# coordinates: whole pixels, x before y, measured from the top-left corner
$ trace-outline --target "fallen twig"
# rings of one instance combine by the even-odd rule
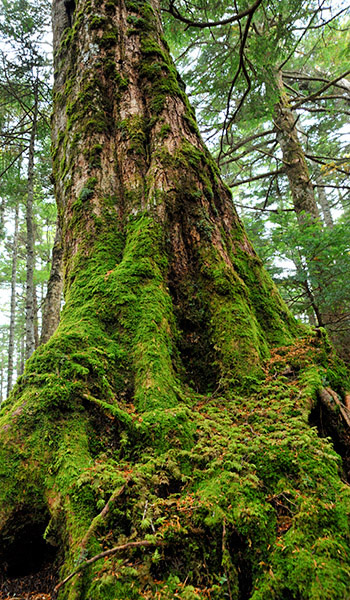
[[[85,549],[88,541],[95,530],[103,521],[107,515],[112,504],[118,497],[122,495],[125,490],[126,484],[130,482],[129,478],[126,483],[120,488],[114,491],[107,503],[100,513],[94,518],[89,527],[81,543],[82,549]]]
[[[55,587],[55,593],[77,574],[88,566],[101,559],[115,554],[119,552],[123,551],[129,548],[141,547],[154,546],[161,546],[164,542],[160,542],[145,540],[140,540],[142,541],[129,542],[125,544],[118,546],[112,548],[96,555],[91,558],[80,564],[78,568],[71,573],[62,581]]]

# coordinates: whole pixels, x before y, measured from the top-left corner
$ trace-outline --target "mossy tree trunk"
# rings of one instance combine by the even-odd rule
[[[282,71],[276,73],[275,84],[279,94],[279,101],[275,108],[275,116],[274,121],[277,132],[277,138],[282,151],[284,167],[289,181],[294,208],[296,214],[301,228],[307,225],[311,222],[318,222],[319,218],[319,214],[315,197],[314,188],[310,176],[304,152],[300,142],[297,127],[298,118],[292,111],[289,99],[285,89],[282,77]]]
[[[162,598],[191,599],[343,598],[347,589],[347,570],[349,493],[340,476],[340,462],[329,442],[321,439],[307,421],[326,370],[339,392],[344,375],[341,365],[331,365],[322,339],[296,339],[300,333],[248,241],[214,163],[201,140],[190,105],[182,89],[162,35],[158,6],[144,1],[76,1],[73,16],[62,0],[55,0],[53,9],[56,71],[53,134],[54,169],[65,267],[65,303],[59,327],[49,341],[35,352],[3,410],[0,425],[0,547],[10,563],[29,531],[37,541],[45,527],[45,540],[57,547],[61,579],[77,569],[82,569],[59,588],[59,597],[78,600]],[[108,549],[105,560],[85,561]]]
[[[283,83],[282,71],[276,73],[275,82],[279,96],[279,101],[275,108],[275,116],[274,120],[277,133],[277,138],[281,147],[285,172],[288,178],[294,208],[301,233],[312,238],[321,235],[322,224],[317,205],[316,197],[302,145],[299,139],[297,126],[298,118],[291,108],[289,98]],[[323,266],[318,257],[314,253],[314,245],[310,244],[311,250],[304,244],[302,251],[309,281],[305,280],[306,291],[310,301],[310,305],[315,312],[318,325],[326,328],[340,356],[349,363],[350,358],[349,351],[350,336],[347,325],[348,319],[348,311],[345,305],[329,306],[323,299],[322,294],[325,285],[329,285],[329,265]],[[327,213],[327,205],[324,193],[319,197],[325,220],[326,226],[332,227],[333,223],[329,208]]]

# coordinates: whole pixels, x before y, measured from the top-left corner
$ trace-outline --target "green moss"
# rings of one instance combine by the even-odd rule
[[[111,131],[110,105],[110,101],[104,85],[97,74],[87,78],[82,82],[79,93],[72,101],[67,103],[66,112],[68,116],[67,128],[68,132],[76,123],[85,123],[82,128],[83,132],[94,133],[92,132],[101,133]]]
[[[14,445],[10,455],[0,446],[0,474],[6,483],[0,487],[0,498],[9,506],[28,489],[28,505],[37,512],[43,509],[43,489],[50,489],[54,515],[64,509],[70,537],[76,540],[75,549],[66,560],[65,574],[72,570],[81,553],[79,544],[92,520],[103,507],[114,490],[124,490],[111,506],[106,522],[100,518],[97,534],[110,547],[128,538],[131,524],[138,540],[147,536],[162,543],[161,547],[129,551],[127,565],[122,555],[92,566],[92,571],[73,581],[69,591],[83,597],[88,593],[97,598],[130,597],[150,599],[160,590],[163,598],[221,598],[229,583],[231,592],[242,593],[240,573],[251,574],[251,598],[276,600],[289,594],[312,600],[316,597],[342,599],[347,591],[348,515],[350,511],[350,494],[338,476],[339,460],[327,439],[320,439],[307,423],[310,401],[321,382],[314,363],[315,339],[304,340],[275,352],[267,366],[266,380],[259,391],[244,398],[231,393],[225,397],[192,397],[190,406],[177,404],[172,408],[160,408],[130,414],[113,405],[115,400],[105,387],[106,402],[92,397],[82,406],[72,398],[70,407],[57,403],[57,419],[52,422],[48,409],[37,402],[38,374],[45,361],[53,361],[52,349],[57,346],[61,354],[55,357],[64,382],[75,363],[81,367],[73,372],[82,387],[74,396],[82,398],[90,376],[96,385],[113,363],[110,344],[93,357],[91,342],[106,343],[106,334],[88,339],[83,328],[81,337],[73,336],[65,326],[29,363],[25,377],[34,376],[22,411],[33,411],[44,420],[45,438],[41,434],[42,429],[25,426],[23,433],[29,441],[28,455],[31,451],[49,466],[45,471],[25,468],[25,456],[20,444]],[[145,252],[157,262],[154,242],[159,239],[157,230],[151,222],[143,218],[131,223],[120,271],[126,277],[132,262],[141,258],[141,237],[150,235],[151,241]],[[29,418],[14,406],[8,414],[2,409],[0,425],[18,419],[18,436]],[[279,374],[285,364],[299,366],[300,377],[291,384]],[[91,425],[100,440],[95,458],[91,457],[87,441],[91,436]],[[145,266],[136,275],[148,283],[154,270]],[[116,282],[96,274],[93,286]],[[63,535],[53,515],[50,535]],[[87,548],[95,555],[100,548],[95,536]],[[114,450],[111,440],[122,427],[124,433]],[[54,383],[40,382],[42,396]],[[166,444],[159,450],[159,437],[161,430]],[[145,323],[133,327],[137,338]],[[36,476],[39,472],[48,472],[46,482]],[[93,312],[90,299],[90,326]],[[150,321],[158,320],[154,312]],[[203,575],[203,562],[208,566]],[[144,359],[134,355],[137,362]]]
[[[101,155],[103,148],[101,144],[95,144],[90,148],[89,148],[84,151],[84,155],[86,158],[88,162],[89,166],[90,169],[99,168],[101,167]]]
[[[143,116],[135,115],[134,116],[120,122],[119,127],[122,133],[123,138],[129,140],[129,151],[141,156],[146,156],[147,152],[148,125],[147,121]]]
[[[161,128],[159,134],[160,139],[163,140],[167,138],[171,131],[171,128],[169,124],[166,123],[161,126]]]
[[[104,32],[103,37],[99,38],[99,42],[98,42],[100,46],[107,49],[110,48],[115,47],[118,42],[118,33],[114,30],[112,31],[108,30]]]
[[[142,10],[141,9],[144,3],[144,0],[126,0],[125,4],[128,11],[137,13]]]
[[[110,122],[108,118],[106,118],[105,114],[101,113],[100,115],[96,115],[96,117],[87,119],[83,128],[83,132],[86,134],[103,133],[108,133],[111,131],[110,126]]]
[[[113,80],[116,84],[119,92],[124,91],[128,86],[128,78],[121,75],[118,71],[116,67],[115,58],[108,58],[104,60],[103,65],[104,72],[106,76],[109,80]]]
[[[143,34],[141,37],[141,49],[143,58],[140,65],[140,71],[143,77],[148,82],[153,84],[148,86],[152,99],[152,110],[155,114],[159,114],[163,108],[166,97],[169,96],[182,95],[183,93],[179,85],[176,70],[168,55],[154,39],[151,35]]]
[[[116,3],[117,2],[109,0],[111,1],[105,3],[105,11],[108,13],[106,14],[114,15],[116,11]]]
[[[99,29],[103,29],[108,24],[108,20],[104,16],[100,15],[94,15],[89,21],[89,28],[92,30]]]

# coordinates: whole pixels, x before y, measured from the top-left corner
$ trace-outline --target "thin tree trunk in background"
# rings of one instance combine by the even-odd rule
[[[296,126],[297,118],[290,107],[289,99],[284,87],[281,71],[276,76],[276,83],[279,94],[279,101],[275,108],[275,116],[274,120],[277,131],[277,138],[282,151],[284,166],[289,182],[295,211],[301,232],[306,232],[309,225],[319,225],[321,234],[322,226],[316,200],[314,188],[310,176],[303,149],[299,139]],[[309,281],[305,280],[305,290],[318,321],[318,325],[326,327],[331,339],[339,354],[345,361],[350,361],[349,342],[350,336],[348,331],[342,331],[344,321],[347,317],[343,307],[335,306],[328,306],[323,300],[322,287],[327,284],[321,263],[315,262],[315,257],[308,255],[309,248],[304,246],[303,251],[311,281],[315,282],[315,286],[310,285]],[[326,209],[325,217],[326,225],[333,227],[333,222],[323,187],[318,189],[323,191],[324,196],[319,196],[322,210]],[[314,230],[309,233],[314,236]]]
[[[282,73],[278,71],[275,82],[279,93],[279,101],[275,108],[275,114],[274,121],[277,132],[277,138],[282,151],[283,161],[286,174],[288,178],[293,204],[300,230],[304,231],[306,227],[310,224],[319,222],[319,215],[315,197],[314,191],[304,153],[298,135],[296,125],[297,119],[290,107],[289,98],[285,90],[282,78]],[[323,326],[323,321],[321,313],[312,290],[306,278],[303,285],[311,306],[315,313],[319,326]],[[302,267],[296,266],[298,271],[303,271]],[[304,256],[305,261],[309,265],[308,257]]]
[[[290,107],[289,99],[284,87],[282,77],[282,73],[279,71],[276,77],[276,82],[280,97],[279,102],[276,106],[274,123],[277,130],[277,138],[282,151],[285,170],[289,181],[295,211],[298,221],[301,226],[310,221],[316,222],[319,217],[314,191],[304,153],[298,135],[296,125],[297,119]]]
[[[323,326],[323,321],[309,282],[308,282],[306,270],[300,262],[302,261],[294,259],[294,263],[298,277],[299,281],[300,281],[305,293],[305,295],[308,299],[309,303],[309,308],[308,317],[311,325],[316,327],[317,326]]]
[[[34,322],[34,332],[35,350],[39,345],[39,334],[38,315],[38,308],[37,291],[36,286],[37,285],[33,284],[33,302]]]
[[[5,204],[5,200],[6,199],[2,198],[0,204],[0,237],[4,232],[4,222]]]
[[[338,188],[338,195],[339,201],[342,207],[342,208],[345,212],[349,210],[350,206],[350,201],[349,194],[344,194],[344,196]]]
[[[24,371],[25,357],[25,337],[22,335],[20,339],[18,357],[18,363],[17,372],[18,376],[22,375]]]
[[[52,259],[50,275],[48,283],[47,292],[43,307],[42,326],[40,344],[46,343],[55,331],[59,323],[60,317],[60,311],[63,287],[63,258],[62,235],[59,219],[57,219],[56,232],[52,254]]]
[[[3,401],[3,392],[4,374],[3,359],[1,359],[0,379],[0,407]]]
[[[26,276],[26,359],[30,358],[35,348],[35,329],[34,284],[33,280],[34,270],[34,235],[33,212],[34,188],[34,163],[35,143],[37,127],[38,107],[38,87],[36,82],[34,90],[34,100],[33,117],[29,150],[28,163],[27,198],[26,205],[26,227],[27,231],[26,252],[26,267],[27,271]]]
[[[16,287],[17,267],[18,245],[19,215],[19,207],[17,203],[15,210],[15,225],[13,243],[12,259],[11,282],[11,295],[10,316],[9,339],[8,365],[7,382],[7,397],[12,389],[13,381],[14,359],[14,343],[15,329],[16,307]]]
[[[316,184],[318,185],[317,190],[318,201],[321,208],[324,222],[327,227],[332,228],[334,227],[334,223],[329,203],[324,186],[324,181],[320,173],[318,173],[316,179]]]

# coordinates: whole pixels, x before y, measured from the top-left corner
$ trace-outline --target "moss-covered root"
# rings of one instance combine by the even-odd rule
[[[307,420],[325,380],[339,392],[339,383],[345,372],[328,356],[324,343],[318,338],[309,338],[275,351],[266,367],[264,384],[260,391],[243,398],[229,392],[225,397],[195,395],[167,410],[156,412],[158,424],[151,421],[150,413],[137,411],[133,405],[123,408],[86,393],[82,398],[81,372],[76,374],[75,395],[67,398],[48,413],[44,402],[38,402],[38,391],[49,393],[51,381],[38,378],[38,359],[34,360],[36,382],[20,401],[3,410],[0,425],[3,434],[1,449],[1,551],[25,532],[24,518],[36,519],[48,542],[60,545],[59,561],[61,580],[81,566],[81,570],[59,589],[59,598],[70,600],[149,599],[153,598],[195,600],[231,598],[253,600],[291,598],[344,600],[347,596],[350,561],[349,533],[350,492],[339,476],[340,460],[329,440],[320,438]],[[161,447],[155,433],[157,426],[166,430],[167,443]],[[101,553],[103,558],[86,564],[88,560]],[[70,358],[59,364],[67,370]],[[121,545],[120,551],[107,552]],[[14,392],[19,393],[23,380]]]

